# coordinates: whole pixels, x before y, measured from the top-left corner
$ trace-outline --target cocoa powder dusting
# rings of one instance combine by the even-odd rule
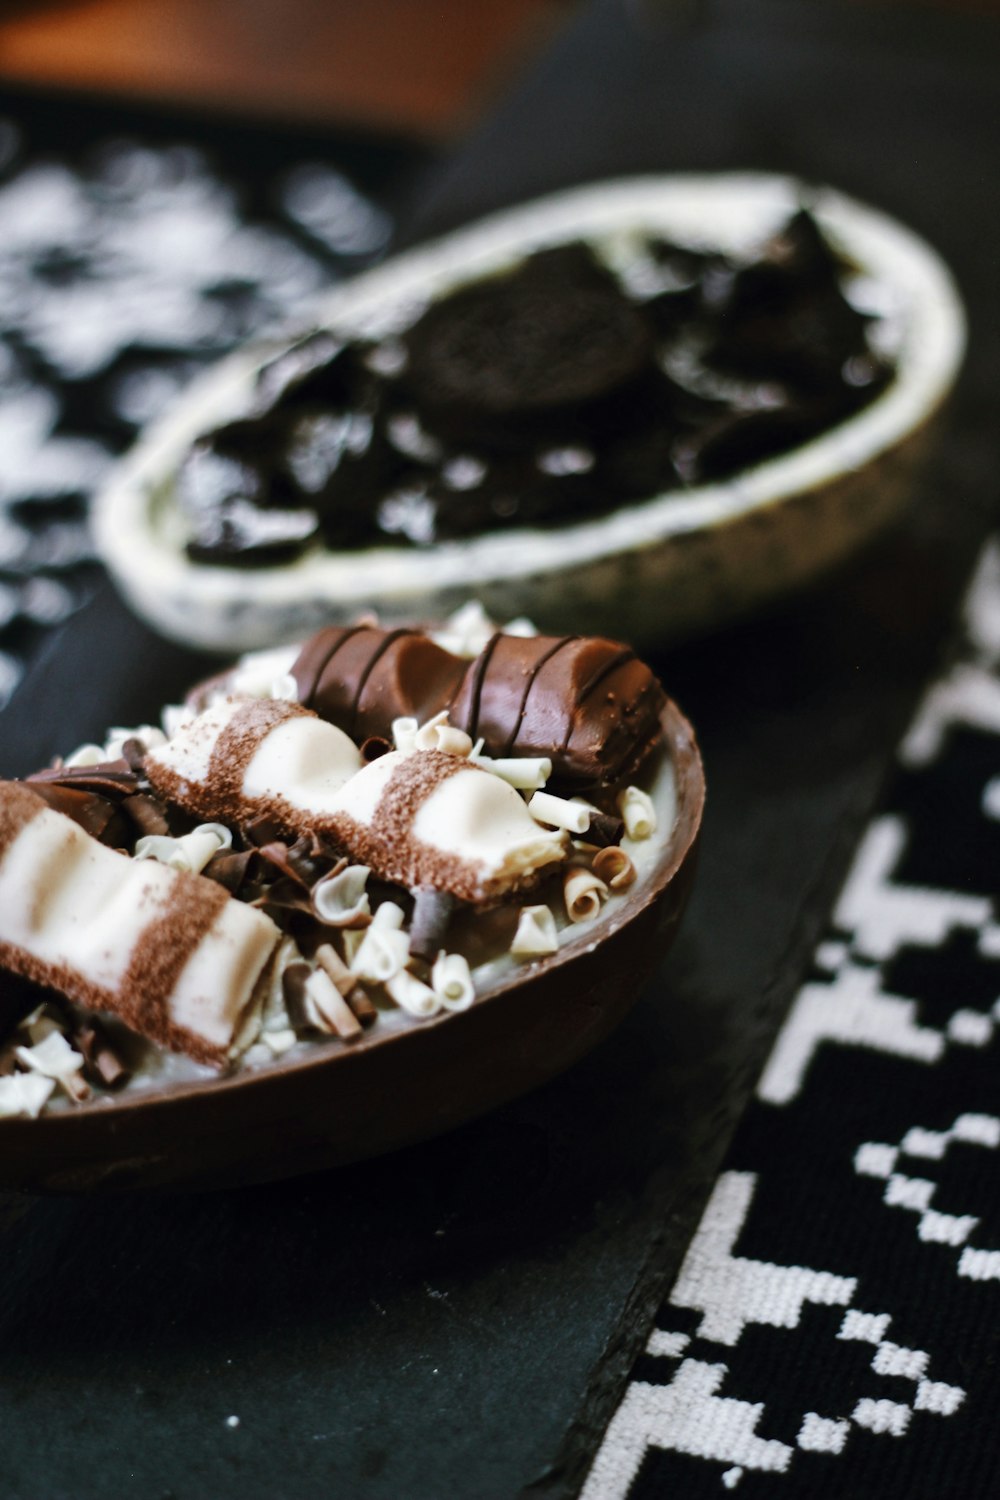
[[[0,786],[0,858],[28,824],[41,813],[45,805],[41,798],[22,784],[14,782],[2,782]]]
[[[204,1040],[174,1025],[169,1018],[169,1001],[181,973],[191,955],[209,931],[230,898],[223,888],[194,874],[178,873],[167,903],[159,915],[152,918],[138,938],[111,1008],[130,1027],[166,1047],[184,1051],[200,1062],[223,1062],[225,1052],[207,1045]]]

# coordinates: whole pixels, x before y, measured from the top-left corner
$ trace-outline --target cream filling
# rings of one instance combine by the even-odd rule
[[[0,938],[44,965],[68,969],[86,984],[118,998],[136,947],[145,931],[168,910],[179,877],[176,871],[154,861],[135,861],[99,844],[68,818],[45,807],[15,837],[0,862]],[[269,917],[242,903],[228,901],[210,929],[192,949],[168,999],[170,1019],[214,1047],[228,1047],[279,932]]]
[[[333,725],[311,716],[297,715],[278,724],[265,735],[247,766],[242,787],[243,795],[249,799],[280,797],[296,809],[322,815],[331,811],[342,787],[361,772],[364,764],[357,748],[347,735]]]
[[[328,809],[331,814],[342,814],[367,827],[373,826],[377,807],[392,775],[409,757],[402,752],[392,750],[366,765],[341,788]]]
[[[485,879],[507,883],[529,876],[547,864],[561,860],[566,850],[566,834],[541,828],[531,816],[518,792],[502,779],[487,772],[470,771],[451,776],[437,785],[417,810],[411,830],[414,839],[443,853],[481,867]]]

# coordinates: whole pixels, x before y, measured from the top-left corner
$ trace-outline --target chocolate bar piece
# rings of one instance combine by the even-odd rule
[[[306,643],[291,669],[302,703],[355,738],[371,735],[389,736],[394,719],[408,716],[422,722],[446,708],[453,724],[483,742],[487,756],[543,756],[552,760],[552,787],[576,790],[611,784],[631,776],[661,738],[659,716],[666,698],[656,678],[630,648],[604,638],[496,635],[471,664],[446,652],[421,632],[363,627],[326,629]]]
[[[25,784],[0,781],[0,967],[54,989],[89,1010],[111,1012],[148,1039],[208,1064],[221,1065],[239,1048],[255,1009],[257,984],[279,937],[278,929],[267,916],[230,898],[220,885],[196,875],[180,873],[154,861],[137,862],[100,844],[67,816],[53,810]]]
[[[292,668],[301,702],[360,742],[373,735],[388,738],[395,718],[411,717],[423,722],[451,702],[459,687],[466,668],[465,662],[438,647],[429,637],[414,629],[387,630],[373,626],[325,628],[305,643]]]
[[[295,704],[229,699],[215,705],[146,757],[146,774],[156,791],[192,813],[241,825],[262,814],[273,818],[287,831],[320,835],[386,880],[411,888],[425,885],[474,903],[490,900],[530,884],[541,870],[564,859],[566,834],[540,827],[514,788],[466,758],[436,750],[388,753],[367,764],[341,730]]]

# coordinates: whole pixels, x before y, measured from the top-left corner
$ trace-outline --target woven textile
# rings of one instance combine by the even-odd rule
[[[25,96],[0,112],[0,709],[10,697],[45,631],[60,624],[90,596],[97,574],[88,527],[88,503],[111,463],[143,423],[157,416],[200,368],[261,329],[293,317],[318,291],[383,251],[392,226],[388,213],[345,171],[342,155],[377,189],[417,152],[374,143],[367,147],[284,135],[262,127],[220,127]]]
[[[1000,1387],[1000,1202],[996,1189],[1000,1152],[1000,925],[996,896],[1000,866],[1000,541],[988,543],[965,604],[963,649],[926,695],[903,743],[884,804],[865,832],[809,975],[792,1005],[676,1280],[591,1469],[582,1500],[657,1500],[669,1496],[813,1497],[832,1496],[978,1497],[994,1494],[1000,1438],[993,1416]]]

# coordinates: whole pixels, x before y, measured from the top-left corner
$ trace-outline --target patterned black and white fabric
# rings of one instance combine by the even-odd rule
[[[203,129],[195,146],[184,128],[109,132],[60,100],[23,103],[0,115],[0,709],[10,697],[45,629],[59,624],[88,597],[96,574],[87,522],[88,501],[113,458],[202,366],[264,327],[290,316],[321,288],[381,252],[391,231],[389,214],[345,174],[332,152],[276,146],[262,127],[228,133],[225,147],[207,145]]]
[[[976,1497],[997,1494],[1000,1432],[995,1416],[1000,1386],[1000,913],[1000,543],[995,538],[983,553],[964,608],[964,643],[951,668],[930,688],[904,740],[886,799],[862,838],[811,972],[793,1003],[680,1270],[590,1471],[581,1500],[666,1500],[667,1496],[816,1497]]]

